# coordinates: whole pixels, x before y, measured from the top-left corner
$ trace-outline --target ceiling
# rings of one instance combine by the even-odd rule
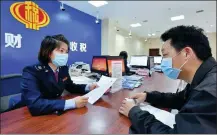
[[[142,27],[132,28],[131,27],[132,33],[136,33],[139,37],[148,37],[148,33],[155,33],[157,37],[161,34],[166,30],[174,26],[181,25],[194,25],[198,26],[202,28],[207,32],[216,32],[216,1],[108,1],[108,4],[104,6],[98,8],[93,6],[86,1],[62,1],[63,3],[75,8],[86,13],[90,15],[95,16],[99,13],[99,18],[104,19],[108,18],[112,20],[118,26],[126,30],[130,30],[130,24],[135,23],[141,23]],[[186,19],[173,22],[169,19],[174,16],[178,16],[179,15],[184,15]],[[195,12],[199,10],[204,10],[204,12],[198,13]],[[147,20],[147,23],[142,21]]]

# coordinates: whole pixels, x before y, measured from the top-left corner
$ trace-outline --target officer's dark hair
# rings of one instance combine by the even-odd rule
[[[38,55],[38,59],[41,63],[48,64],[46,63],[50,62],[50,56],[53,51],[55,48],[59,48],[60,47],[60,43],[63,42],[66,44],[67,44],[68,48],[69,51],[69,41],[64,37],[65,36],[61,34],[57,34],[59,35],[47,36],[42,40],[40,50]]]
[[[198,58],[203,61],[212,56],[211,50],[207,36],[204,35],[204,30],[200,28],[193,26],[185,26],[181,25],[170,29],[161,35],[161,38],[164,42],[168,40],[171,40],[171,46],[173,46],[176,50],[178,52],[182,50],[183,48],[188,47],[192,48]]]
[[[120,56],[121,56],[125,59],[129,58],[128,57],[128,53],[125,51],[121,51],[119,55]]]

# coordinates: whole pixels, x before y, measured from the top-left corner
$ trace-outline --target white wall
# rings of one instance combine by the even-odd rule
[[[127,51],[129,55],[129,56],[134,55],[149,55],[149,49],[153,48],[157,48],[161,49],[162,45],[162,40],[161,42],[160,38],[150,38],[146,43],[144,39],[145,38],[141,38],[134,34],[131,35],[133,35],[132,38],[126,38],[128,35],[129,31],[119,28],[120,31],[117,32],[114,27],[115,27],[114,23],[111,20],[107,19],[102,21],[102,55],[120,55],[118,54],[122,51]],[[208,37],[212,51],[213,57],[216,58],[216,33],[207,33]],[[161,50],[160,53],[161,55]]]
[[[212,54],[215,59],[217,59],[216,54],[216,45],[217,47],[216,40],[216,33],[210,33],[206,34],[208,35],[209,42],[212,50]]]
[[[137,35],[133,34],[132,33],[132,38],[125,38],[128,37],[128,34],[130,32],[123,29],[119,28],[118,27],[119,31],[116,31],[115,28],[115,24],[111,21],[107,19],[106,19],[102,21],[102,55],[114,55],[118,56],[121,51],[127,51],[129,55],[129,56],[134,55],[143,55],[145,52],[145,45],[144,40],[138,37]]]
[[[160,39],[161,38],[149,38],[145,43],[145,47],[144,52],[145,50],[145,54],[149,55],[149,49],[155,48],[159,48],[160,51],[159,51],[162,56],[161,52],[162,42]]]
[[[128,32],[123,32],[123,30],[120,30],[122,31],[116,33],[115,35],[116,39],[115,37],[115,44],[111,47],[113,48],[111,54],[112,55],[117,55],[122,51],[127,51],[129,56],[134,55],[143,55],[145,50],[145,45],[143,41],[137,37],[136,36],[132,36],[132,38],[125,38],[129,36],[125,36],[128,34]],[[126,33],[127,33],[127,34],[123,34]]]
[[[162,40],[161,42],[160,38],[155,38],[151,39],[148,39],[147,43],[146,41],[145,44],[145,54],[148,54],[149,53],[149,49],[153,48],[157,48],[161,49],[162,45]],[[216,60],[216,33],[209,33],[207,34],[209,41],[212,51],[213,56]]]

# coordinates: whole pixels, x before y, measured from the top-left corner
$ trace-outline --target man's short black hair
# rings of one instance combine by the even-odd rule
[[[181,51],[183,48],[188,47],[192,48],[198,58],[203,61],[212,56],[211,50],[207,36],[204,35],[204,30],[200,28],[193,26],[185,26],[181,25],[170,29],[161,35],[161,38],[164,42],[168,40],[171,40],[171,44],[176,50],[177,51]]]
[[[128,57],[128,53],[125,51],[121,51],[119,55],[120,56],[121,56],[125,59],[129,58]]]
[[[38,55],[38,59],[41,63],[46,64],[49,62],[50,62],[50,56],[53,50],[56,48],[60,47],[60,42],[65,42],[63,43],[67,44],[68,48],[69,51],[69,41],[64,37],[65,36],[61,34],[57,34],[59,35],[47,36],[42,40],[40,50]]]

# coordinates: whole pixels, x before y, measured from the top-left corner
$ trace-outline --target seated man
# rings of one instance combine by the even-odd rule
[[[122,105],[118,111],[126,116],[131,120],[132,124],[131,129],[131,133],[139,133],[160,134],[158,133],[170,134],[183,133],[181,134],[190,133],[216,133],[216,80],[217,64],[214,58],[212,57],[211,50],[208,39],[203,33],[202,29],[192,26],[177,26],[167,31],[161,35],[161,39],[165,42],[162,48],[163,59],[161,64],[163,73],[167,76],[173,79],[179,79],[183,80],[188,83],[184,90],[175,94],[171,93],[150,92],[138,93],[129,98],[135,98],[138,104],[145,101],[157,106],[165,108],[179,109],[179,113],[175,117],[175,123],[174,128],[170,128],[170,127],[157,120],[153,115],[146,111],[143,111],[134,103],[124,100]]]

